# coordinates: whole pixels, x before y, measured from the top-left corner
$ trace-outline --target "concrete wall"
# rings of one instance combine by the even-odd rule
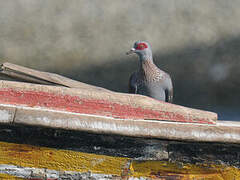
[[[240,25],[239,21],[240,15],[240,0],[203,0],[199,1],[189,0],[133,0],[129,1],[115,0],[91,0],[87,1],[81,0],[50,0],[35,1],[29,0],[0,0],[0,61],[7,61],[42,70],[54,72],[85,82],[118,91],[126,92],[128,77],[138,66],[137,58],[133,56],[128,57],[124,54],[133,44],[137,40],[148,40],[152,45],[156,64],[172,76],[175,88],[175,103],[179,104],[208,109],[213,109],[216,105],[237,107],[239,103],[240,93],[239,71],[240,67]]]

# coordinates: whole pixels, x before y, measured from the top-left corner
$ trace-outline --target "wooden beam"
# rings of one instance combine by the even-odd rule
[[[229,180],[240,179],[240,169],[230,165],[214,164],[200,163],[196,164],[171,162],[167,161],[156,161],[148,160],[144,161],[138,160],[134,160],[133,158],[99,155],[92,153],[85,153],[76,151],[59,149],[12,143],[0,142],[0,179],[18,179],[18,177],[25,179],[36,180],[36,179],[40,180],[44,179],[48,180],[65,179],[114,179],[112,180],[121,179],[172,179],[191,180],[195,179],[198,180],[202,179],[221,180],[225,179]]]
[[[98,87],[77,81],[65,77],[54,73],[45,72],[32,69],[14,64],[6,62],[0,65],[0,73],[16,79],[24,80],[25,81],[35,83],[49,85],[58,85],[72,88],[91,89],[102,91],[110,91],[106,89],[99,87]]]
[[[150,120],[146,120],[140,119],[136,120],[116,119],[104,116],[97,116],[84,114],[59,111],[40,108],[9,105],[0,105],[0,116],[6,118],[0,118],[0,123],[11,124],[17,124],[34,126],[39,127],[59,128],[69,130],[85,131],[95,133],[114,134],[127,136],[156,138],[172,140],[203,142],[207,142],[240,143],[240,123],[224,122],[219,121],[216,125],[209,125],[190,123],[169,122]]]
[[[77,89],[34,84],[5,81],[0,81],[0,104],[8,104],[32,107],[37,107],[68,112],[86,114],[96,116],[103,116],[115,119],[126,119],[124,120],[132,119],[136,120],[140,119],[145,120],[153,120],[172,121],[194,123],[205,123],[212,124],[216,123],[217,117],[216,113],[194,109],[181,106],[160,101],[145,96],[139,95],[101,91],[93,89]]]

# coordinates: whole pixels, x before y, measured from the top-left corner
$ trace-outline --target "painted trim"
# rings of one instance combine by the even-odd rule
[[[79,89],[71,89],[69,88],[40,85],[14,82],[0,81],[0,103],[32,107],[41,107],[50,109],[85,114],[97,115],[111,117],[117,119],[132,119],[136,120],[138,119],[172,121],[194,123],[216,124],[217,114],[212,112],[198,110],[164,102],[155,100],[145,96],[122,93],[106,92],[101,92],[93,90]]]
[[[110,102],[105,100],[89,99],[79,98],[78,96],[62,95],[45,92],[25,91],[18,91],[10,88],[0,89],[0,103],[5,104],[22,105],[30,107],[42,107],[51,109],[64,111],[76,113],[96,115],[104,116],[122,119],[149,119],[164,120],[169,121],[173,120],[181,122],[192,122],[192,119],[187,119],[183,115],[176,113],[158,110],[159,111],[149,109],[145,109],[138,107],[133,107],[129,105],[123,105],[116,103]],[[203,119],[195,121],[198,123],[210,123]]]
[[[0,164],[4,164],[15,165],[23,167],[28,167],[43,168],[61,171],[69,171],[86,172],[90,171],[94,173],[110,174],[120,176],[122,172],[122,170],[126,165],[129,160],[128,158],[114,157],[79,152],[66,150],[60,150],[49,148],[33,146],[29,145],[0,142]]]
[[[130,159],[130,158],[106,156],[67,150],[63,150],[19,144],[0,142],[0,177],[10,177],[14,180],[14,176],[21,177],[21,172],[27,174],[31,171],[32,179],[42,179],[37,177],[41,175],[46,177],[49,179],[59,178],[61,173],[62,174],[66,173],[74,175],[76,173],[92,173],[99,177],[102,176],[108,177],[107,179],[113,179],[117,177],[124,178],[130,178],[132,177],[141,179],[145,177],[156,178],[172,177],[172,178],[184,180],[205,179],[217,180],[234,179],[240,179],[240,169],[229,166],[225,166],[210,164],[201,164],[197,165],[172,163],[164,161],[142,161]],[[14,171],[14,170],[19,172],[12,176]],[[8,171],[8,170],[12,170],[12,174]]]

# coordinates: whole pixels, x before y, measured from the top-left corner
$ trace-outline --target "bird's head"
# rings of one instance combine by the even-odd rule
[[[145,41],[136,41],[134,44],[133,48],[129,49],[131,50],[126,53],[128,55],[135,53],[140,57],[140,60],[146,60],[150,59],[148,60],[152,59],[152,52],[151,47],[149,43]]]

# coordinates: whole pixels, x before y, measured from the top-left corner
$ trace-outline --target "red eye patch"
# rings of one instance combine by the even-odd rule
[[[146,48],[148,48],[147,44],[144,43],[140,43],[136,45],[138,46],[134,49],[138,50],[142,50]]]

